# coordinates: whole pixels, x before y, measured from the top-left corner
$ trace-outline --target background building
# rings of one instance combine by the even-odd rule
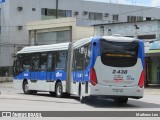
[[[160,19],[159,8],[148,7],[138,6],[127,5],[107,3],[93,2],[89,1],[77,0],[58,0],[58,12],[56,10],[56,0],[5,0],[5,2],[0,4],[0,76],[11,75],[11,69],[13,62],[15,54],[15,53],[23,47],[27,45],[29,45],[29,34],[26,27],[26,23],[32,21],[46,20],[51,19],[55,19],[56,17],[56,13],[58,13],[58,17],[58,18],[69,17],[76,17],[77,19],[77,25],[86,26],[94,25],[95,24],[125,22],[130,22],[147,20]]]
[[[52,44],[66,42],[74,42],[80,39],[85,38],[86,38],[94,36],[94,27],[92,26],[77,26],[76,23],[76,19],[71,17],[69,18],[54,19],[50,20],[40,21],[29,22],[27,25],[27,30],[29,30],[29,41],[30,45],[41,45]]]
[[[144,21],[134,22],[130,23],[126,22],[113,23],[101,24],[94,25],[95,27],[95,35],[111,35],[118,34],[124,36],[134,37],[145,40],[150,41],[148,40],[153,41],[155,39],[160,39],[160,20],[152,20],[150,21]]]
[[[160,84],[160,45],[160,20],[152,20],[150,21],[134,22],[130,23],[126,22],[110,24],[100,24],[94,25],[95,29],[95,35],[111,35],[118,34],[121,36],[125,36],[138,38],[144,40],[145,44],[145,72],[146,84]]]

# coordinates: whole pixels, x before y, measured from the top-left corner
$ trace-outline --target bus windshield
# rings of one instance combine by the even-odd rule
[[[137,63],[138,47],[138,43],[137,41],[129,42],[122,42],[108,41],[104,39],[101,39],[100,42],[101,56],[101,60],[103,64],[108,66],[115,67],[129,67],[133,66]]]

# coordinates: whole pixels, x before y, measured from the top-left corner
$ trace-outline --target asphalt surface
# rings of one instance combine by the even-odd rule
[[[91,100],[84,104],[79,103],[79,98],[75,96],[72,96],[68,98],[59,98],[53,97],[47,92],[40,92],[34,95],[25,95],[22,90],[18,90],[13,87],[13,83],[0,83],[0,93],[1,91],[0,98],[0,111],[160,111],[160,87],[153,87],[145,88],[144,98],[136,100],[137,99],[129,99],[128,103],[119,105],[114,103],[113,100],[105,99],[97,99]],[[113,118],[113,117],[110,119],[115,120],[113,119],[117,120],[125,119],[122,118]],[[60,118],[65,120],[71,118]],[[94,120],[94,119],[98,120],[95,118],[88,118]],[[78,119],[85,119],[83,118],[75,118]],[[102,118],[100,119],[104,119],[106,118]],[[146,120],[150,118],[145,119]],[[158,118],[153,118],[156,119]]]

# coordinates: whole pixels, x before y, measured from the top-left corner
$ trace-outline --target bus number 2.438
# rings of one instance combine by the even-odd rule
[[[126,70],[113,70],[112,74],[127,74],[128,71]]]

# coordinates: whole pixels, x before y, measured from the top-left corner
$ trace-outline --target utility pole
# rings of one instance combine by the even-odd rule
[[[56,0],[56,19],[58,19],[58,0]]]

